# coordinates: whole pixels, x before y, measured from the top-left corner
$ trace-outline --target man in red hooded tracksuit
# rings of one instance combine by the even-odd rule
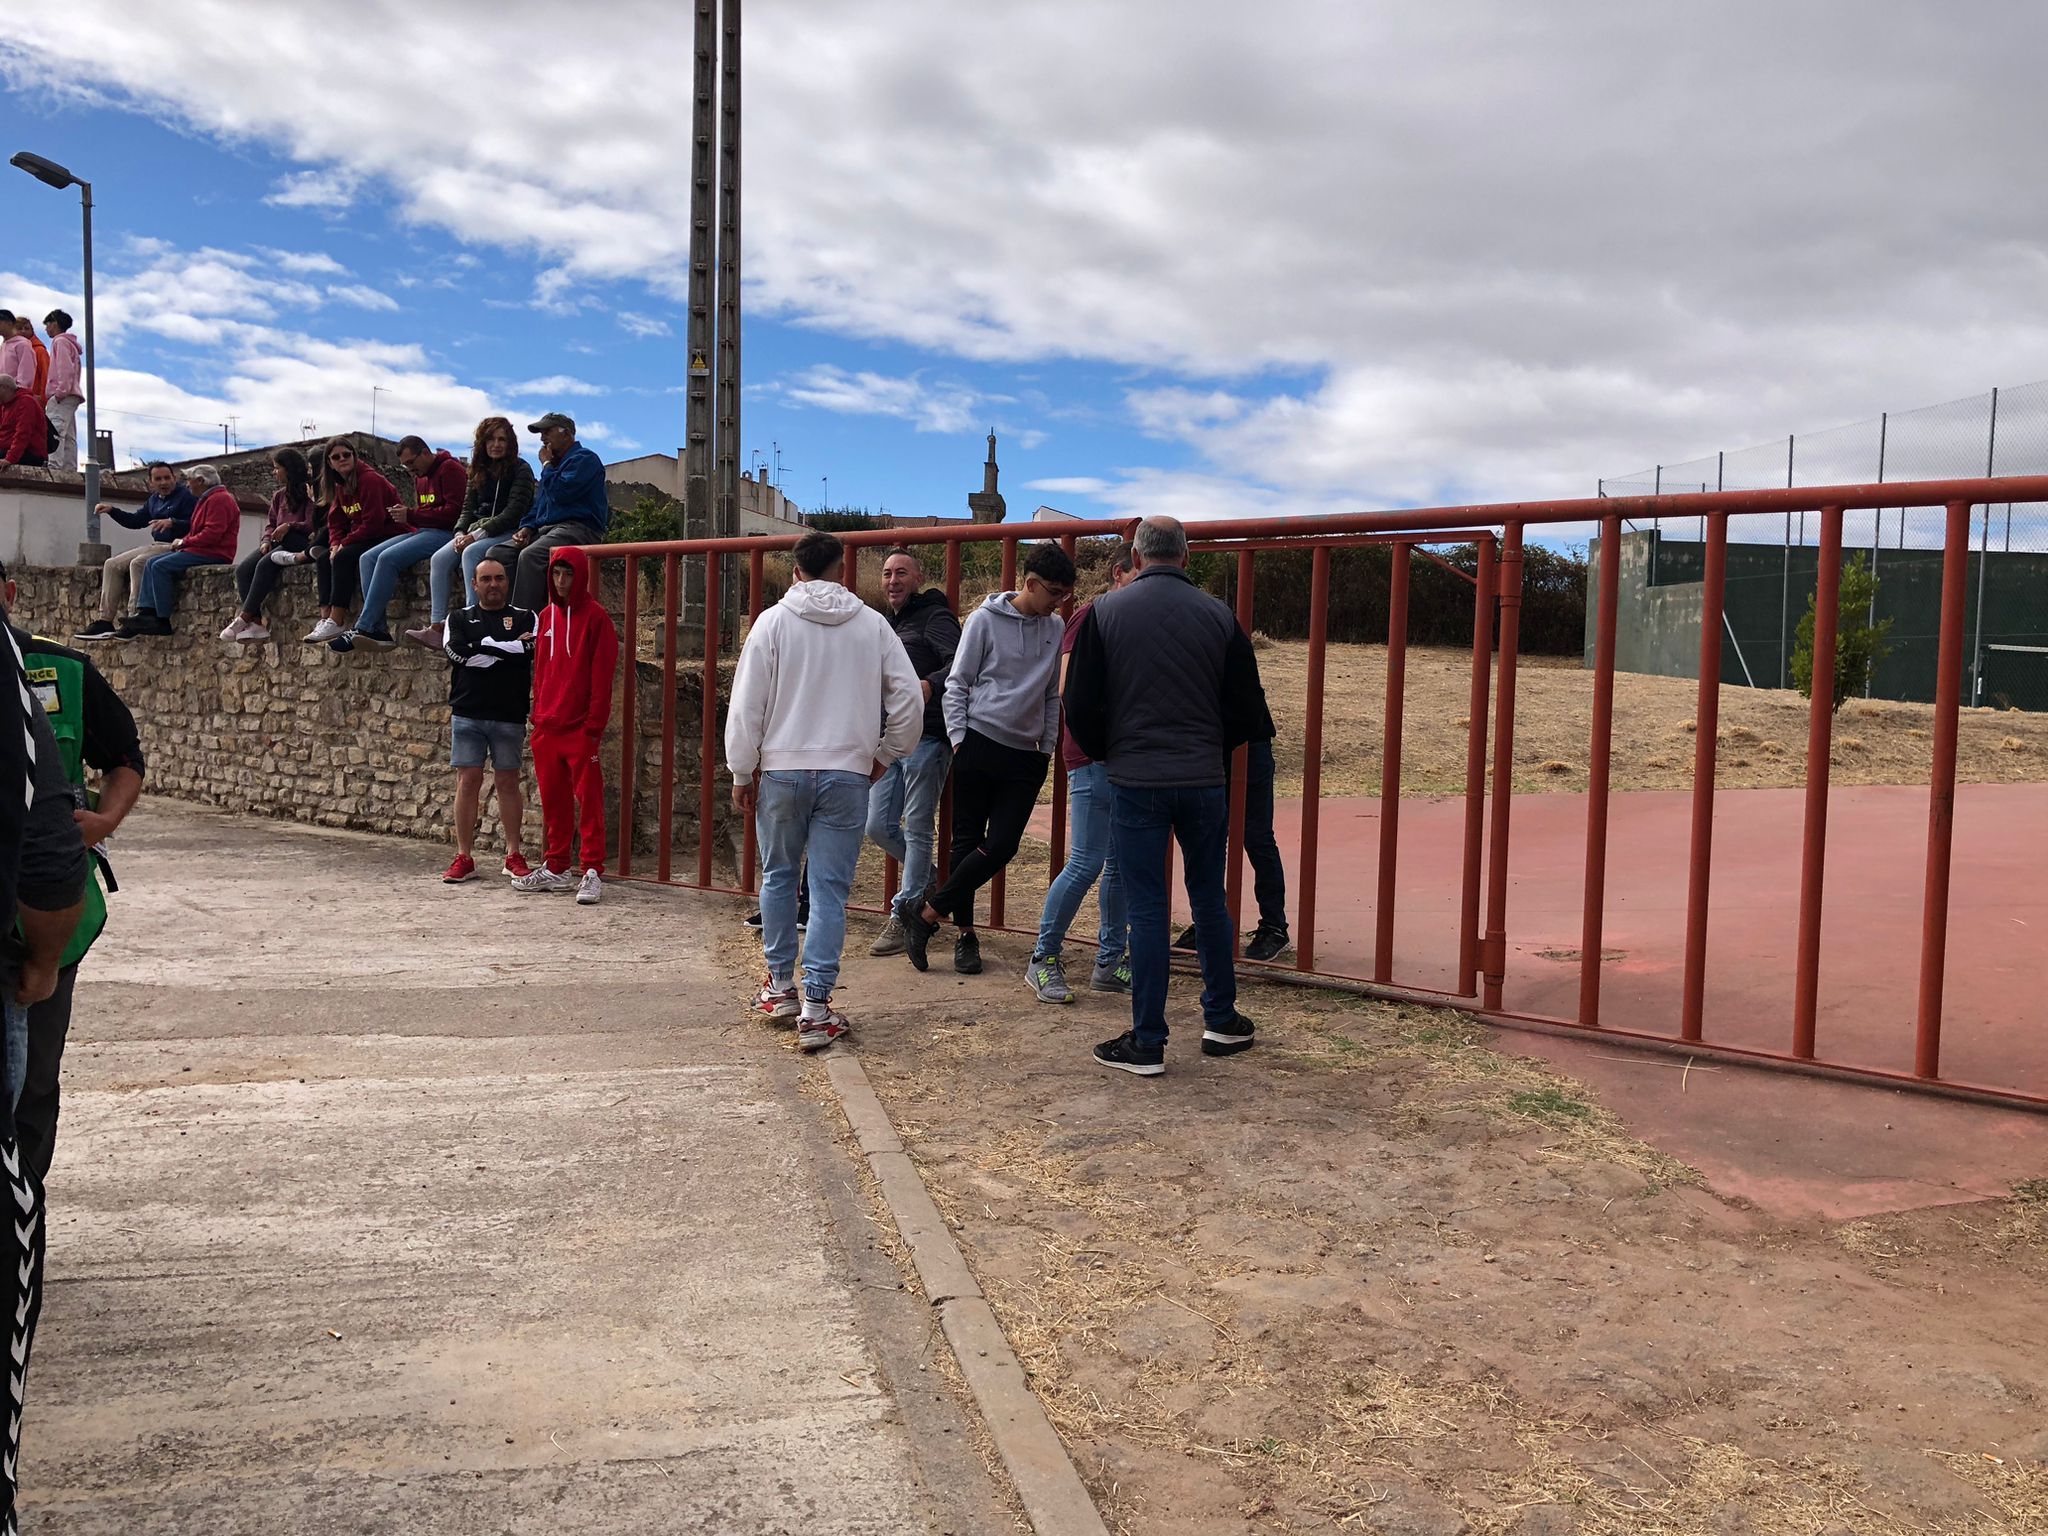
[[[575,889],[579,904],[598,903],[605,856],[604,779],[598,751],[609,718],[619,644],[611,616],[591,592],[590,564],[583,548],[567,544],[553,550],[548,571],[549,602],[541,609],[532,642],[534,655],[531,747],[543,813],[546,852],[543,864],[512,884],[520,892],[551,892]],[[582,872],[580,882],[571,872],[572,838],[580,829]]]

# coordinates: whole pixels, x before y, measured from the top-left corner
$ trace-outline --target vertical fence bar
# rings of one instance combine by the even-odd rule
[[[860,546],[850,544],[845,546],[843,561],[842,584],[845,588],[858,594],[858,578]]]
[[[1696,735],[1685,951],[1680,1033],[1685,1040],[1702,1040],[1704,983],[1717,748],[1718,713],[1728,533],[1728,516],[1716,512],[1711,519],[1704,562],[1698,692],[1695,722]]]
[[[1513,754],[1515,691],[1522,581],[1523,524],[1508,522],[1499,557],[1498,594],[1500,639],[1496,700],[1492,814],[1490,827],[1486,936],[1482,951],[1483,1005],[1491,1009],[1501,1008],[1506,956],[1505,920],[1507,897],[1510,817],[1513,788]]]
[[[1578,1023],[1589,1028],[1598,1027],[1599,1019],[1610,780],[1619,565],[1621,556],[1621,519],[1616,515],[1602,519],[1595,625],[1594,687],[1591,729]]]
[[[1053,784],[1048,882],[1056,879],[1066,860],[1068,805],[1068,789],[1063,747],[1064,728],[1056,735],[1050,772]],[[1071,561],[1076,553],[1076,538],[1070,535],[1059,539],[1060,546]],[[1074,605],[1071,594],[1060,609],[1063,621],[1071,621]],[[1063,674],[1065,657],[1063,652],[1060,665]]]
[[[1326,650],[1331,552],[1326,545],[1312,550],[1312,562],[1304,736],[1300,851],[1297,876],[1296,965],[1303,972],[1314,970],[1318,848]]]
[[[1915,1042],[1915,1074],[1923,1078],[1938,1077],[1949,903],[1969,532],[1967,503],[1950,503],[1946,509],[1937,681],[1934,709],[1928,843],[1924,882],[1920,975]]]
[[[1379,842],[1373,979],[1380,983],[1391,982],[1397,875],[1406,653],[1412,547],[1404,542],[1391,546]]]
[[[1231,755],[1228,800],[1226,902],[1232,925],[1234,956],[1241,948],[1243,876],[1247,790],[1248,749],[1241,745]],[[1239,626],[1249,638],[1253,627],[1255,555],[1249,548],[1239,552],[1236,585],[1236,615]]]
[[[705,555],[704,614],[701,685],[697,883],[702,888],[712,883],[716,782],[718,671],[723,558],[715,554]]]
[[[1795,987],[1793,1055],[1804,1060],[1814,1056],[1819,977],[1819,954],[1823,905],[1826,829],[1831,773],[1832,720],[1844,515],[1841,507],[1822,508],[1818,557],[1812,668],[1810,683],[1809,731]]]
[[[680,556],[672,553],[664,556],[664,590],[662,648],[662,673],[663,681],[660,798],[658,818],[658,846],[657,879],[665,884],[672,880],[672,867],[676,729],[675,683],[678,636],[678,599],[681,570]]]
[[[634,793],[639,744],[637,682],[638,622],[639,618],[637,557],[629,556],[624,559],[624,662],[622,679],[617,871],[621,878],[630,877],[634,836]]]
[[[990,913],[990,925],[997,928],[1004,926],[1006,911],[1006,870],[998,870],[989,887]],[[1018,584],[1018,541],[1013,537],[1003,540],[1001,590],[1015,591]]]
[[[950,772],[941,794],[935,852],[935,879],[943,883],[950,871],[953,806]],[[960,609],[960,594],[962,575],[962,541],[952,540],[945,545],[945,592],[948,605],[957,616]]]
[[[1493,540],[1489,535],[1478,540],[1472,666],[1467,728],[1467,750],[1459,963],[1457,993],[1468,997],[1478,993],[1480,917],[1486,800],[1486,752],[1488,732],[1488,709],[1495,602],[1496,565]]]
[[[750,552],[749,567],[749,629],[758,622],[765,605],[765,583],[764,552],[757,548]],[[744,817],[741,888],[750,894],[757,890],[758,852],[755,823],[753,817]]]

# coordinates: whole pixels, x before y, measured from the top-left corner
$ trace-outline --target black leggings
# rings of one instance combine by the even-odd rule
[[[952,769],[953,834],[949,874],[928,899],[932,910],[964,929],[973,927],[975,894],[1015,856],[1048,773],[1049,755],[1006,746],[970,729],[956,754]]]
[[[319,606],[348,609],[357,598],[360,587],[360,561],[381,540],[332,550],[316,550],[316,582]]]
[[[241,600],[241,614],[260,619],[262,606],[291,567],[278,566],[266,554],[259,551],[243,558],[235,567],[236,584]],[[303,531],[290,530],[277,541],[277,548],[297,553],[305,552],[309,538]]]

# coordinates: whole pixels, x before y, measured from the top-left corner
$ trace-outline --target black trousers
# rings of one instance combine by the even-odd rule
[[[263,604],[283,579],[289,567],[281,567],[260,551],[243,558],[235,567],[235,577],[243,614],[260,619]],[[283,534],[276,547],[296,553],[304,552],[308,545],[308,537],[303,531],[293,530]]]
[[[15,1112],[16,1136],[24,1161],[41,1181],[47,1178],[52,1162],[59,1114],[60,1071],[72,1015],[77,965],[61,968],[53,995],[28,1009],[28,1048],[23,1087]]]
[[[975,894],[1015,856],[1047,775],[1050,755],[1010,747],[969,729],[952,764],[952,841],[949,874],[928,899],[932,909],[962,929],[973,927]]]
[[[319,606],[347,608],[354,604],[360,589],[360,562],[364,555],[382,540],[338,549],[316,551],[316,585]]]

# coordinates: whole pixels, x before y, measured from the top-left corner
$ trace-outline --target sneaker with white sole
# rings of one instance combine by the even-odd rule
[[[1202,1047],[1203,1054],[1210,1056],[1230,1056],[1249,1049],[1253,1046],[1255,1026],[1251,1020],[1234,1011],[1231,1020],[1221,1024],[1205,1024]]]
[[[578,889],[578,880],[565,872],[556,872],[543,865],[512,881],[512,888],[519,893],[557,893]]]
[[[577,889],[576,900],[579,905],[598,905],[602,895],[602,881],[599,873],[594,867],[585,870]]]
[[[845,1036],[851,1030],[848,1019],[828,1004],[823,1016],[803,1016],[798,1023],[797,1044],[799,1051],[809,1054],[823,1049]]]
[[[801,1001],[797,987],[793,983],[785,988],[776,988],[770,977],[762,985],[753,1004],[753,1013],[774,1020],[794,1020],[801,1012]]]
[[[522,854],[516,851],[506,854],[502,864],[502,872],[510,881],[526,877],[532,872],[532,868]]]
[[[1037,1000],[1042,1003],[1062,1005],[1074,1002],[1074,995],[1066,979],[1061,956],[1053,955],[1033,959],[1027,968],[1026,979]]]
[[[901,918],[892,913],[881,932],[871,946],[869,952],[871,956],[882,957],[902,954],[905,950],[905,932]]]
[[[1090,992],[1129,996],[1132,990],[1132,969],[1127,953],[1110,966],[1104,966],[1098,963],[1092,967],[1089,983]]]
[[[308,634],[303,637],[304,644],[322,644],[340,637],[344,632],[342,626],[331,618],[322,617]]]
[[[1155,1076],[1164,1074],[1163,1046],[1141,1046],[1133,1032],[1128,1032],[1116,1038],[1102,1043],[1093,1049],[1095,1061],[1106,1067],[1141,1076]]]
[[[238,613],[220,633],[220,639],[224,641],[235,641],[240,638],[247,621]]]
[[[266,626],[260,623],[249,623],[245,621],[235,640],[241,643],[256,643],[268,641],[271,633]]]

